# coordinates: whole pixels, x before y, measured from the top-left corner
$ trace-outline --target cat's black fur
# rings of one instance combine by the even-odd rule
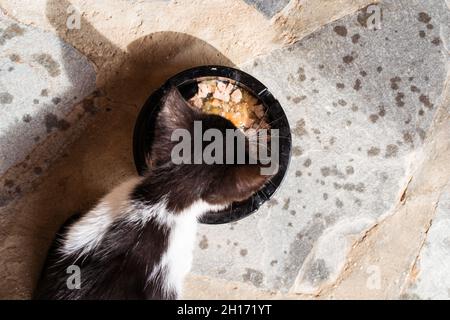
[[[60,249],[64,243],[68,227],[62,229],[51,249],[35,294],[36,299],[178,299],[178,291],[167,286],[167,268],[162,268],[149,282],[149,276],[161,261],[163,255],[168,249],[172,229],[152,218],[142,225],[130,223],[125,214],[114,219],[98,245],[86,254],[75,252],[66,255]],[[200,199],[211,204],[229,205],[233,202],[246,199],[263,186],[268,177],[259,175],[260,165],[207,165],[203,164],[175,165],[170,160],[170,152],[175,143],[169,140],[174,129],[181,128],[192,130],[194,120],[202,121],[204,131],[210,128],[217,128],[223,132],[230,128],[235,128],[230,121],[218,116],[205,114],[190,107],[176,89],[171,89],[166,95],[158,118],[151,158],[154,164],[146,175],[133,189],[127,197],[138,207],[152,207],[166,199],[168,214],[177,215]],[[80,290],[68,289],[66,282],[70,275],[66,271],[70,265],[78,265],[82,271]]]

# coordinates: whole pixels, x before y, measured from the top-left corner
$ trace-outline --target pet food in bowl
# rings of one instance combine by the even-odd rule
[[[259,130],[260,129],[270,129],[267,119],[265,109],[258,99],[245,89],[239,86],[234,82],[230,80],[226,82],[222,80],[203,80],[198,83],[198,91],[189,101],[191,105],[206,113],[219,115],[229,120],[238,128],[245,132],[251,129]]]

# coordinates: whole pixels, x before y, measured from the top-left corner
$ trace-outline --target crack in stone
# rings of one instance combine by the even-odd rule
[[[418,264],[420,260],[420,256],[427,240],[429,231],[433,225],[433,221],[436,216],[436,212],[439,204],[440,199],[443,193],[441,193],[438,198],[438,199],[435,204],[432,216],[429,221],[426,227],[424,234],[423,239],[419,247],[415,258],[407,275],[405,279],[405,281],[401,288],[399,296],[403,296],[408,287],[408,285],[414,281],[415,276],[412,275],[417,275],[418,270]]]

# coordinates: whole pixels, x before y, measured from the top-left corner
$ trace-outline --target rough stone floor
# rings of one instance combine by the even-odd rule
[[[199,230],[192,273],[186,283],[184,298],[283,298],[296,299],[357,298],[421,299],[450,298],[450,58],[450,1],[446,0],[303,0],[229,0],[164,1],[160,0],[1,0],[0,5],[0,298],[29,298],[55,231],[69,215],[87,209],[114,185],[135,173],[131,153],[131,135],[136,115],[148,95],[170,76],[189,67],[206,64],[230,65],[243,69],[262,81],[284,107],[292,127],[293,153],[287,177],[273,199],[251,217],[229,225],[202,225]]]

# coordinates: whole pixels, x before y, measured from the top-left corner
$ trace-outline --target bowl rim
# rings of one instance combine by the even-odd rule
[[[271,199],[284,180],[291,160],[292,142],[291,132],[289,123],[285,113],[282,107],[265,85],[251,75],[241,70],[227,66],[213,65],[205,65],[188,69],[180,72],[171,77],[160,87],[151,93],[149,97],[140,109],[135,125],[133,135],[133,154],[135,166],[138,173],[141,176],[146,173],[147,167],[146,155],[151,148],[152,140],[152,126],[157,115],[160,100],[171,86],[179,87],[184,84],[195,81],[201,77],[226,78],[236,81],[237,85],[242,85],[245,89],[250,91],[255,97],[259,99],[266,109],[272,110],[277,116],[276,120],[271,122],[271,127],[275,121],[282,123],[280,130],[280,135],[284,136],[280,144],[279,171],[270,179],[271,183],[264,186],[261,190],[254,194],[248,199],[238,203],[234,203],[227,209],[217,212],[209,212],[202,216],[198,221],[204,224],[221,224],[234,222],[242,219],[256,212],[263,203]]]

